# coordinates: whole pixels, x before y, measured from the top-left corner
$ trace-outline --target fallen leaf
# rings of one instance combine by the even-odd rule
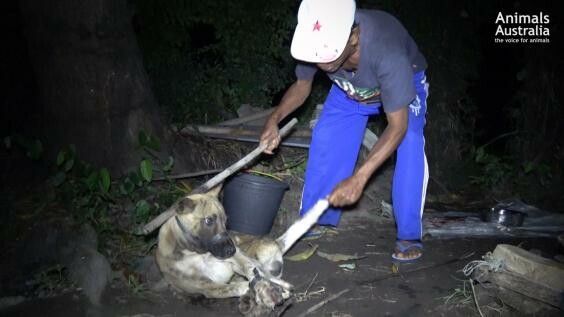
[[[321,251],[317,251],[318,256],[322,257],[331,261],[336,262],[354,260],[358,260],[366,257],[366,255],[360,255],[360,256],[356,254],[352,255],[341,254],[337,253],[333,254],[329,254]]]
[[[293,261],[303,261],[309,259],[316,251],[318,247],[317,243],[316,245],[310,245],[310,248],[306,249],[306,250],[291,256],[287,256],[283,258],[286,260]]]
[[[340,232],[336,229],[329,227],[328,227],[326,231],[327,234],[334,235],[338,235],[339,233]]]
[[[346,271],[352,271],[356,269],[356,264],[354,263],[345,263],[347,264],[343,264],[339,265],[339,267],[344,269]]]

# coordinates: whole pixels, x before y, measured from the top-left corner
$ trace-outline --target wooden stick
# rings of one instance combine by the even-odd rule
[[[212,174],[214,174],[218,173],[222,171],[222,169],[213,169],[211,170],[207,170],[195,172],[178,174],[174,175],[170,175],[167,177],[159,177],[153,178],[153,181],[163,181],[169,179],[178,179],[196,177]]]
[[[316,204],[307,211],[300,219],[290,226],[284,234],[275,241],[280,245],[282,250],[282,254],[285,254],[299,239],[302,236],[314,225],[329,206],[329,202],[325,199],[321,199],[316,202]]]
[[[484,316],[482,312],[479,304],[478,301],[474,286],[474,282],[473,279],[470,278],[469,280],[471,287],[473,295],[474,301],[475,304],[479,314],[481,317],[485,317]]]
[[[195,193],[201,193],[206,192],[220,183],[228,177],[249,163],[261,154],[265,149],[267,145],[261,144],[251,152],[241,159],[223,171],[212,178],[202,185],[195,189]],[[289,132],[297,122],[297,118],[294,118],[283,127],[279,132],[281,138],[287,135]]]
[[[266,147],[265,145],[259,145],[258,147],[241,159],[197,188],[191,192],[191,194],[202,193],[206,192],[219,184],[231,175],[242,168],[262,153]],[[138,234],[147,235],[159,227],[176,213],[173,209],[169,208],[143,227]],[[279,131],[281,139],[288,134],[298,121],[296,118],[294,118]]]
[[[338,293],[331,296],[317,304],[311,307],[303,313],[299,315],[299,317],[303,317],[315,311],[324,305],[333,300],[350,291],[350,289],[344,289]]]
[[[218,124],[218,125],[225,126],[230,126],[237,125],[263,118],[271,114],[275,109],[275,107],[272,107],[256,113],[247,116],[224,121]]]

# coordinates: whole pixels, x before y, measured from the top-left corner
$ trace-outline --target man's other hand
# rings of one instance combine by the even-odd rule
[[[260,139],[260,145],[266,147],[262,152],[269,154],[273,154],[273,150],[275,150],[279,145],[281,141],[279,130],[277,124],[269,120],[266,123],[261,134]]]
[[[335,207],[342,207],[354,204],[359,200],[362,194],[365,182],[362,181],[359,177],[355,176],[351,176],[338,184],[330,195],[328,199],[329,203]]]

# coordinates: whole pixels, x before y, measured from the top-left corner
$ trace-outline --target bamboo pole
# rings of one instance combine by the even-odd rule
[[[275,109],[275,107],[272,107],[256,113],[243,117],[233,119],[222,122],[217,125],[224,126],[231,126],[243,124],[245,123],[263,118],[271,114]]]
[[[241,159],[197,188],[193,190],[191,194],[202,193],[206,192],[221,183],[228,177],[242,168],[262,153],[266,147],[265,145],[259,145],[258,147]],[[175,211],[171,208],[170,208],[148,223],[140,230],[139,234],[146,235],[150,233],[159,227],[171,217],[174,215]],[[298,120],[294,118],[286,124],[279,132],[281,138],[285,137],[296,124]]]
[[[249,126],[229,126],[207,125],[191,125],[186,127],[179,131],[179,133],[184,134],[192,135],[213,136],[249,136],[258,137],[259,136],[261,127]],[[293,137],[300,137],[311,138],[312,132],[308,129],[296,129],[292,134]]]

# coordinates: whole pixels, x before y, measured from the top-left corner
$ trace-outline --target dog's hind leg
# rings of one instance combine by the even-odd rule
[[[329,207],[329,203],[326,199],[322,199],[317,202],[306,214],[291,226],[288,229],[283,235],[279,237],[276,241],[280,246],[283,254],[285,254],[296,242],[302,236],[315,224],[316,224],[319,218],[325,211]]]

